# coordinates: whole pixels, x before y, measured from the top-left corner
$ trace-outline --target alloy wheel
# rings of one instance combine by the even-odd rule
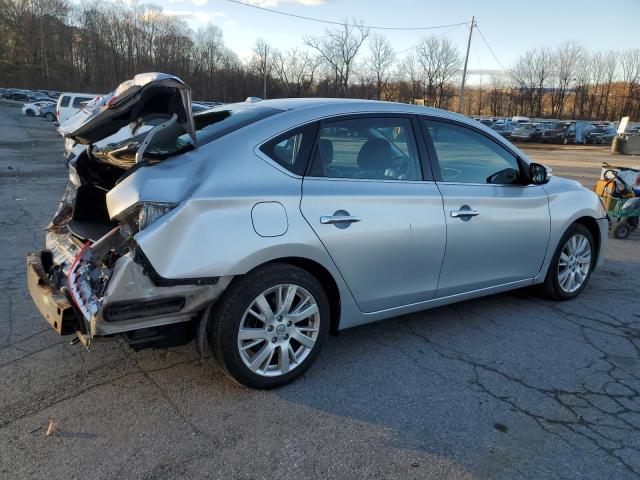
[[[295,369],[308,357],[315,345],[321,321],[317,302],[311,294],[301,286],[293,284],[280,284],[265,290],[254,299],[246,310],[241,320],[237,338],[238,352],[245,366],[258,375],[269,377],[284,375]]]
[[[558,262],[558,281],[563,291],[567,293],[572,293],[578,290],[585,282],[589,273],[592,259],[591,247],[588,239],[583,234],[576,234],[569,238],[562,249]]]

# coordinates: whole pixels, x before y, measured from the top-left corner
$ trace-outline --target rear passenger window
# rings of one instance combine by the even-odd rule
[[[307,165],[314,139],[317,124],[316,123],[292,130],[273,139],[261,146],[260,150],[280,165],[293,173],[299,175],[303,175]]]
[[[62,107],[68,107],[70,102],[70,98],[69,96],[66,96],[62,97],[60,105]]]
[[[405,118],[359,118],[354,119],[325,123],[321,128],[310,175],[319,177],[388,180],[421,180],[422,176],[416,145],[410,120]]]
[[[92,100],[92,98],[90,97],[75,97],[72,104],[73,108],[82,108],[84,103]]]
[[[469,128],[449,123],[427,120],[423,120],[431,138],[437,157],[443,182],[487,184],[519,184],[521,180],[520,168],[517,157],[494,141],[484,135]]]

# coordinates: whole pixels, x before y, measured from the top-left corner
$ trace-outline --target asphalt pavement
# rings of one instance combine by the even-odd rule
[[[578,300],[560,303],[540,299],[530,290],[517,291],[379,322],[345,331],[330,339],[318,362],[300,379],[286,388],[267,392],[248,390],[227,380],[210,357],[200,362],[192,342],[177,347],[134,351],[119,337],[96,343],[89,352],[57,335],[39,315],[25,286],[25,254],[42,248],[44,232],[67,182],[61,153],[63,144],[53,125],[41,119],[21,116],[18,108],[0,104],[0,478],[99,479],[299,478],[362,478],[623,479],[640,477],[640,233],[624,241],[609,239],[605,262]],[[595,182],[601,158],[609,158],[605,148],[561,150],[533,148],[530,155],[538,162],[559,162],[558,170],[586,183]]]

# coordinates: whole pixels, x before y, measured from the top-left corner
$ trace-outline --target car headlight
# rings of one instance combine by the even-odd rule
[[[139,202],[128,209],[122,216],[124,223],[128,225],[134,233],[145,229],[154,222],[177,206],[175,203],[157,202]]]

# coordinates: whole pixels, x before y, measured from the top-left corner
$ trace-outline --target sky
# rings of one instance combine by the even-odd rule
[[[640,48],[640,0],[534,0],[530,1],[514,0],[328,0],[240,0],[246,3],[293,14],[333,21],[342,21],[355,18],[369,25],[385,27],[429,27],[469,22],[474,14],[480,31],[495,54],[495,58],[477,31],[474,32],[468,67],[471,71],[491,71],[509,67],[526,50],[542,45],[554,46],[566,40],[575,40],[590,50],[621,50],[629,48]],[[282,50],[303,45],[302,38],[306,35],[321,35],[330,25],[280,15],[237,4],[229,0],[152,0],[167,12],[183,17],[193,29],[211,22],[222,29],[225,43],[243,59],[250,56],[253,44],[258,37]],[[423,35],[446,35],[464,54],[468,33],[468,26],[461,26],[428,30],[380,31],[388,36],[397,53],[417,45]],[[476,82],[483,77],[476,75]]]

